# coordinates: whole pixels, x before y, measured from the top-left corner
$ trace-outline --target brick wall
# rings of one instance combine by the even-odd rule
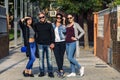
[[[107,15],[104,15],[104,37],[97,37],[97,41],[96,45],[97,43],[96,48],[97,46],[96,51],[96,56],[97,56],[107,63],[108,63],[108,48],[110,48],[110,20],[109,22],[110,18],[109,14],[105,14]]]
[[[94,40],[94,45],[97,47],[94,47],[94,55],[97,56],[107,63],[108,63],[109,58],[110,58],[111,62],[110,65],[111,65],[116,69],[119,71],[120,71],[120,41],[117,41],[117,27],[119,27],[120,25],[118,24],[120,21],[118,21],[117,12],[114,11],[114,12],[108,14],[104,14],[104,35],[105,36],[101,37],[96,36]],[[98,25],[98,16],[97,16],[95,20],[97,21],[95,24],[95,21],[94,23],[94,28],[97,29],[93,31],[96,31],[96,34],[93,35],[97,35],[97,30],[98,26],[96,25],[95,25],[97,23]],[[109,51],[110,48],[112,51],[112,53],[110,52]],[[111,57],[109,57],[108,57],[110,53],[111,53]],[[95,16],[97,14],[96,12]]]
[[[113,12],[111,15],[111,23],[110,21],[111,25],[110,23],[111,28],[111,32],[112,46],[112,51],[113,57],[112,66],[118,70],[119,72],[120,70],[120,41],[117,41],[117,32],[118,22],[119,22],[117,18],[117,13]]]

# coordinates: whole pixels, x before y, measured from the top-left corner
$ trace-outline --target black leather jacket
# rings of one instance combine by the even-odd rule
[[[27,47],[26,56],[30,56],[31,52],[30,50],[29,37],[29,26],[28,28],[24,21],[22,23],[21,20],[19,22],[20,27],[22,30],[24,41],[24,46],[26,46]]]

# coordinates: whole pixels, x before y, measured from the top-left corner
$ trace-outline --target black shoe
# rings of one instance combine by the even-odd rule
[[[51,71],[50,73],[48,73],[49,78],[50,77],[54,77],[54,75]]]
[[[29,74],[27,72],[26,74],[24,70],[23,73],[23,74],[25,77],[29,77]]]
[[[59,78],[64,78],[65,76],[64,77],[64,72],[58,72],[57,75]]]
[[[45,76],[44,72],[39,72],[41,73],[37,76],[41,77]]]
[[[34,75],[33,74],[29,74],[29,77],[34,77]]]

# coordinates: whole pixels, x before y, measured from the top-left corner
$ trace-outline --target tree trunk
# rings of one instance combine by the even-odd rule
[[[84,49],[89,49],[89,45],[88,34],[88,26],[86,22],[84,22],[84,29],[85,33],[84,38]]]

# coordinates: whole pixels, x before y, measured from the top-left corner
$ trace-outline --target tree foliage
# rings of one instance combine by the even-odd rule
[[[101,10],[109,7],[108,4],[113,2],[115,6],[116,5],[120,4],[120,0],[55,0],[56,2],[55,4],[54,2],[54,7],[56,7],[57,6],[60,10],[65,12],[66,13],[72,13],[79,14],[84,12],[85,13],[90,11],[93,12]],[[50,4],[50,0],[31,0],[29,1],[34,2],[39,1],[40,3],[40,8],[43,9],[48,8]]]
[[[31,0],[29,1],[34,2],[39,1],[39,6],[41,10],[43,10],[49,7],[50,3],[50,1],[48,0]]]
[[[57,0],[57,5],[59,5],[61,10],[65,11],[66,13],[70,13],[68,12],[73,13],[77,13],[78,14],[79,13],[91,11],[98,11],[104,8],[106,8],[106,5],[112,1],[110,0]]]
[[[98,11],[104,9],[108,7],[107,5],[110,3],[112,3],[112,7],[118,5],[120,5],[120,0],[55,0],[56,2],[55,4],[54,2],[54,7],[60,7],[58,8],[66,13],[72,13],[79,14],[85,12],[92,11],[90,12]],[[30,0],[31,2],[35,2],[39,1],[39,6],[41,10],[48,8],[49,8],[50,2],[50,0]],[[14,4],[14,0],[9,0],[9,2],[13,2]],[[1,3],[5,2],[3,1],[5,0],[0,0]],[[23,1],[27,1],[29,0],[25,0]]]
[[[117,6],[115,5],[120,5],[120,0],[114,0],[114,5]]]

